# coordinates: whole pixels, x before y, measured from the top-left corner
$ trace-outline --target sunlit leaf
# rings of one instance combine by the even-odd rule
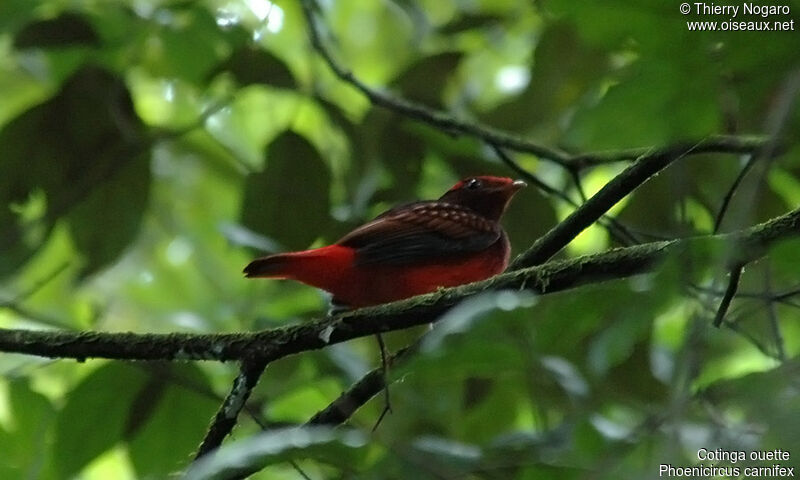
[[[0,449],[3,453],[0,463],[0,473],[6,478],[47,478],[42,460],[49,457],[51,448],[48,439],[48,433],[51,429],[56,417],[54,407],[46,397],[32,390],[26,381],[16,380],[8,383],[8,397],[10,410],[13,415],[13,422],[9,431],[0,430]]]

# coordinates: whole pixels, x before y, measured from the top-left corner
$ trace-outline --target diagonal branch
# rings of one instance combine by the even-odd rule
[[[721,325],[729,308],[731,302],[736,294],[739,286],[741,274],[744,266],[738,265],[731,270],[728,285],[715,316],[713,323],[714,326],[719,328]]]
[[[679,144],[661,149],[649,151],[646,155],[641,156],[565,219],[534,243],[534,245],[515,259],[509,268],[514,269],[543,263],[562,249],[581,232],[599,219],[618,202],[652,177],[675,161],[692,153],[707,150],[710,140],[703,140],[695,144]]]
[[[581,204],[573,200],[570,196],[559,190],[547,184],[534,175],[523,168],[512,158],[499,147],[495,145],[490,145],[502,162],[505,164],[524,180],[533,185],[546,194],[559,199],[575,208],[579,208]],[[610,236],[622,245],[628,245],[640,243],[628,230],[628,229],[611,216],[603,215],[599,221],[607,230]],[[575,174],[573,177],[576,187],[579,191],[583,202],[587,201],[586,200],[577,172],[570,172]]]
[[[195,460],[199,459],[220,446],[236,425],[239,413],[245,406],[247,401],[265,369],[267,364],[260,360],[245,359],[241,361],[240,371],[235,380],[230,392],[221,405],[212,422],[195,456]]]
[[[483,139],[489,143],[514,150],[533,154],[560,164],[567,164],[570,155],[560,150],[544,146],[493,128],[461,120],[445,113],[371,88],[335,60],[323,43],[312,12],[314,0],[302,0],[301,3],[308,27],[312,45],[335,75],[358,90],[374,104],[394,111],[408,117],[428,124],[449,132],[463,134]]]
[[[363,377],[324,409],[317,412],[305,425],[338,425],[343,423],[353,415],[355,411],[384,389],[386,385],[384,370],[382,366],[372,370]],[[418,350],[422,337],[412,344],[398,351],[389,357],[388,363],[395,365],[401,360],[405,359]]]
[[[685,145],[651,153],[640,158],[609,182],[598,192],[565,219],[543,236],[536,240],[532,247],[518,256],[511,265],[511,269],[540,264],[546,261],[562,249],[581,232],[600,218],[619,201],[667,166],[697,146]]]
[[[720,229],[731,202],[746,176],[752,168],[758,164],[759,168],[756,180],[756,188],[760,189],[763,185],[772,160],[774,151],[779,148],[776,140],[782,135],[791,116],[792,107],[800,90],[800,68],[796,68],[787,77],[778,95],[777,100],[768,116],[765,128],[771,141],[766,143],[763,147],[751,153],[746,163],[742,168],[723,198],[721,205],[715,217],[713,233],[717,233]],[[747,211],[751,209],[756,192],[751,191],[749,201],[743,201]],[[747,218],[750,214],[740,212],[738,216],[740,221]],[[742,222],[733,228],[746,222]]]

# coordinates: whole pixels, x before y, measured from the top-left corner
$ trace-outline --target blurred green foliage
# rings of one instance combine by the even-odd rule
[[[259,253],[325,244],[398,202],[439,196],[458,178],[475,173],[511,174],[480,141],[443,132],[371,105],[366,98],[334,76],[312,48],[298,0],[117,1],[3,0],[0,8],[0,327],[207,332],[253,330],[295,322],[325,312],[327,299],[311,288],[286,282],[244,281],[239,271]],[[358,432],[317,431],[252,438],[262,424],[304,422],[380,361],[372,338],[280,360],[268,368],[232,440],[246,440],[233,446],[272,465],[255,478],[299,478],[291,459],[313,478],[646,478],[656,476],[661,463],[683,466],[698,464],[697,449],[791,449],[800,444],[798,274],[799,242],[789,242],[746,270],[728,317],[735,330],[709,327],[725,284],[718,243],[687,258],[673,259],[658,273],[535,298],[503,292],[476,297],[447,315],[415,357],[391,372],[394,410],[373,435],[368,432],[384,405],[378,397],[349,422]],[[680,14],[675,1],[508,0],[320,1],[319,30],[336,58],[365,82],[412,100],[574,152],[662,145],[715,133],[768,134],[780,123],[788,151],[763,170],[754,169],[732,202],[722,230],[734,230],[797,207],[800,200],[800,113],[786,107],[785,84],[800,66],[797,32],[689,32],[685,21],[709,19]],[[48,361],[0,353],[0,478],[159,478],[184,469],[236,371],[233,365]],[[682,159],[629,197],[613,212],[642,239],[709,234],[724,196],[746,158],[710,154]],[[519,195],[504,221],[516,251],[525,248],[571,210],[531,188]],[[532,155],[515,155],[522,166],[578,200],[570,174]],[[598,252],[616,244],[596,225],[577,238],[566,254]],[[622,168],[613,164],[584,172],[582,180],[590,195]],[[393,349],[419,336],[418,330],[388,336]],[[795,21],[800,2],[788,1]]]

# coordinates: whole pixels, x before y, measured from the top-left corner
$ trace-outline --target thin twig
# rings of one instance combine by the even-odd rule
[[[774,105],[767,118],[765,130],[768,134],[767,141],[762,147],[751,152],[748,161],[739,173],[723,199],[722,205],[716,215],[713,233],[718,232],[732,199],[747,173],[758,163],[759,167],[759,173],[755,185],[756,189],[761,189],[765,182],[767,173],[772,163],[774,155],[779,148],[777,140],[782,134],[791,117],[792,107],[800,90],[800,67],[788,74],[781,88]],[[748,219],[756,197],[756,190],[750,192],[750,198],[742,202],[745,211],[739,213],[740,218]],[[735,229],[747,222],[734,222]]]
[[[731,302],[735,295],[739,285],[740,278],[743,268],[744,267],[740,265],[735,267],[731,271],[727,287],[724,295],[721,301],[714,320],[713,325],[719,328],[722,324]]]
[[[726,319],[722,322],[726,327],[734,331],[750,343],[763,354],[768,357],[778,359],[776,356],[765,344],[750,333],[745,330],[740,326],[739,322],[734,322]]]
[[[36,281],[28,288],[24,290],[9,300],[0,301],[0,308],[7,309],[21,317],[46,325],[66,329],[71,329],[71,327],[60,320],[51,317],[43,314],[31,311],[22,305],[23,302],[38,292],[54,280],[73,263],[70,261],[64,261],[51,271]]]
[[[155,137],[158,140],[169,140],[181,137],[197,129],[204,127],[208,120],[213,116],[231,104],[235,98],[235,95],[230,94],[214,101],[204,109],[196,119],[187,125],[177,129],[161,130],[156,132]]]
[[[318,411],[305,425],[338,425],[343,423],[353,415],[355,411],[384,389],[387,379],[382,368],[374,368],[324,409]],[[418,349],[421,339],[398,351],[389,357],[389,363],[396,365],[402,360],[406,359]]]
[[[763,136],[712,135],[696,143],[697,147],[689,154],[694,155],[710,153],[741,154],[747,154],[760,150],[770,143],[773,139]],[[660,149],[653,147],[643,147],[633,149],[598,152],[574,155],[568,159],[575,169],[581,170],[590,167],[612,163],[635,160],[641,157],[656,155]]]
[[[579,171],[575,169],[571,169],[569,172],[580,198],[582,202],[586,202],[588,198],[584,190],[581,180]]]
[[[782,361],[786,361],[786,355],[783,336],[781,330],[777,312],[776,309],[775,302],[771,301],[767,301],[765,304],[770,325],[775,341],[778,357]],[[764,271],[764,278],[765,292],[768,296],[772,295],[772,279],[771,270],[768,263]]]
[[[16,295],[10,302],[16,303],[23,302],[38,292],[54,280],[69,267],[72,265],[72,261],[66,260],[57,265],[54,269],[34,282],[30,287]]]
[[[747,162],[741,170],[723,198],[721,206],[716,215],[712,233],[718,233],[725,215],[727,212],[730,202],[735,194],[744,178],[759,158],[756,154],[751,154],[749,157]]]
[[[302,0],[301,3],[308,27],[312,46],[323,59],[337,77],[356,88],[374,104],[386,108],[452,133],[464,134],[482,139],[488,143],[498,145],[518,151],[530,153],[557,163],[565,165],[571,155],[558,149],[547,147],[493,128],[458,119],[441,111],[434,110],[420,104],[416,103],[378,91],[368,86],[335,60],[323,43],[312,11],[314,7],[312,0]]]
[[[298,465],[296,461],[292,460],[287,461],[299,475],[305,480],[312,480],[310,476],[306,474],[302,468]]]
[[[386,347],[381,334],[379,332],[376,337],[379,347],[381,359],[381,364],[384,387],[384,405],[382,411],[372,429],[372,432],[375,432],[381,423],[386,414],[392,412],[390,397],[388,378],[389,363],[390,359],[387,352]]]
[[[800,288],[793,288],[782,293],[760,292],[737,292],[737,297],[744,298],[758,299],[767,302],[782,302],[794,296],[800,295]],[[697,285],[693,284],[689,284],[689,288],[704,293],[719,296],[723,296],[725,292],[721,290]]]

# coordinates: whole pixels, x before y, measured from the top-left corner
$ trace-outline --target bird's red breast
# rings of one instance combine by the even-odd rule
[[[481,280],[502,272],[508,264],[510,247],[507,236],[498,222],[515,192],[524,186],[524,182],[502,177],[481,176],[467,179],[456,184],[438,200],[418,202],[393,208],[346,235],[333,245],[311,250],[278,254],[254,260],[243,270],[247,277],[283,278],[296,280],[332,293],[335,302],[352,307],[375,305],[433,291],[440,287],[449,287]]]

